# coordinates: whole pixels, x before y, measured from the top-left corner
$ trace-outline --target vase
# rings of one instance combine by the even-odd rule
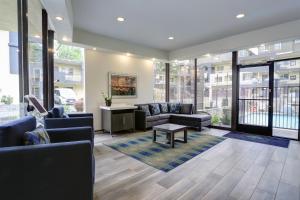
[[[106,106],[110,107],[112,103],[112,101],[110,100],[106,100],[105,102]]]

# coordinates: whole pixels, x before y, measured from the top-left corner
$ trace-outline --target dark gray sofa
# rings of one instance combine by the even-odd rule
[[[145,130],[154,126],[167,123],[171,123],[188,126],[192,128],[196,128],[198,130],[202,130],[202,127],[206,127],[211,125],[211,114],[204,112],[200,112],[196,114],[193,114],[193,104],[165,103],[151,103],[149,104],[135,104],[139,108],[135,112],[135,126],[137,130]],[[150,112],[146,111],[148,106],[149,111]],[[157,110],[157,106],[159,107],[159,111]],[[166,108],[167,105],[167,110]]]

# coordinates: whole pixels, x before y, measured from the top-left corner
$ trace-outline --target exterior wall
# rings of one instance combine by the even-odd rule
[[[0,99],[2,95],[9,95],[13,97],[13,104],[18,104],[19,102],[19,75],[17,74],[11,74],[10,72],[9,49],[8,42],[9,44],[9,32],[4,31],[0,31]]]

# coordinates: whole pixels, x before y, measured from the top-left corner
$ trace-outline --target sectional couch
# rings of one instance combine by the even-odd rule
[[[193,113],[193,104],[167,103],[151,103],[149,104],[135,104],[139,108],[135,112],[135,125],[137,130],[145,130],[154,126],[167,123],[171,123],[188,126],[194,128],[201,131],[203,126],[204,127],[211,125],[211,114],[204,112],[199,112],[196,114]]]

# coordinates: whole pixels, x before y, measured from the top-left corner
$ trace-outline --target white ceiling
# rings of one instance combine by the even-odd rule
[[[300,19],[300,0],[72,0],[74,23],[75,27],[90,32],[146,46],[163,50],[170,51],[223,38],[233,35],[242,33],[298,19]],[[118,23],[115,18],[121,15],[127,19],[124,23]],[[240,20],[236,19],[235,16],[240,13],[245,13],[246,17]],[[171,41],[167,39],[170,36],[174,36],[175,40]]]

